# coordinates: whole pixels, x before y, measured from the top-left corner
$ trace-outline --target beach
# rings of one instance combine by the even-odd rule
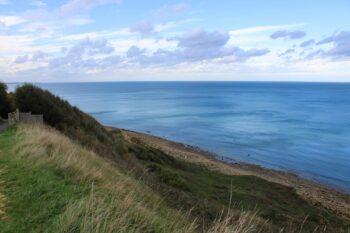
[[[215,155],[199,148],[176,142],[148,134],[122,129],[123,135],[126,140],[133,143],[140,143],[147,146],[158,149],[175,158],[197,164],[211,170],[223,173],[229,175],[240,175],[255,176],[266,180],[272,182],[291,187],[295,189],[296,193],[311,203],[316,206],[322,206],[338,215],[347,219],[350,219],[350,195],[344,191],[333,188],[308,180],[301,178],[297,175],[291,172],[285,172],[273,170],[250,164],[244,163],[232,163],[218,159]]]

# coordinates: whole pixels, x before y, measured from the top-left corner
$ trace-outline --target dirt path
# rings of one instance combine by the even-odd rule
[[[295,174],[284,172],[280,172],[253,165],[245,164],[229,164],[215,159],[211,154],[196,148],[191,147],[183,144],[174,142],[161,138],[145,134],[123,130],[124,139],[132,141],[134,139],[146,145],[159,149],[176,158],[185,160],[194,163],[199,164],[209,169],[232,175],[251,175],[259,177],[268,181],[277,183],[295,188],[296,192],[305,199],[317,206],[322,206],[336,213],[338,215],[350,219],[350,195],[337,190],[326,187],[313,182],[302,179]]]
[[[1,123],[0,121],[0,133],[6,130],[8,126],[8,124],[6,123]]]

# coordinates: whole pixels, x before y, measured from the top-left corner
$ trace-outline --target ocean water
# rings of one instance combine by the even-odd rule
[[[303,177],[346,190],[350,192],[350,84],[323,83],[219,82],[121,82],[119,83],[84,83],[42,84],[38,85],[55,93],[93,116],[103,124],[149,133],[198,147],[235,160],[251,163],[274,169],[292,171]]]

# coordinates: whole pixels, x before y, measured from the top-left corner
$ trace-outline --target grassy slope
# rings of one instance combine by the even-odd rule
[[[6,196],[5,209],[6,217],[0,220],[0,226],[1,232],[115,232],[117,228],[119,232],[193,232],[192,225],[179,212],[167,207],[159,196],[151,191],[147,186],[122,174],[109,162],[73,143],[53,130],[35,127],[31,128],[25,127],[18,130],[19,134],[12,129],[0,134],[0,168],[5,171],[1,176],[1,192]]]
[[[329,225],[326,232],[346,232],[344,223],[324,210],[313,207],[300,198],[289,188],[264,181],[255,177],[229,176],[207,170],[198,166],[174,159],[157,150],[134,144],[129,146],[129,153],[136,155],[141,162],[140,166],[144,166],[153,180],[145,180],[151,187],[163,196],[158,195],[143,183],[120,171],[112,162],[84,149],[56,131],[48,128],[23,126],[16,130],[11,129],[0,135],[0,169],[4,171],[1,176],[0,191],[6,196],[5,211],[7,217],[0,221],[1,232],[202,232],[203,226],[206,232],[258,232],[264,223],[263,232],[278,231],[282,226],[288,228],[288,232],[299,232],[304,218],[308,215],[310,220],[305,223],[301,232],[309,232],[317,226]],[[192,215],[200,217],[195,225],[193,218],[173,209],[170,206],[184,210],[192,208]],[[230,200],[237,204],[226,214],[218,220],[218,214],[229,205]],[[241,209],[256,210],[259,217],[248,211],[242,213]],[[261,216],[269,220],[267,224]]]
[[[8,201],[7,205],[11,206],[11,208],[6,208],[7,224],[2,223],[0,226],[3,232],[26,232],[30,229],[34,232],[39,232],[45,229],[50,229],[54,218],[48,218],[48,216],[56,216],[63,212],[65,206],[80,199],[88,194],[89,186],[78,182],[75,182],[65,173],[58,174],[51,166],[37,166],[34,160],[22,159],[14,157],[10,150],[16,143],[14,140],[14,131],[13,129],[1,135],[0,144],[1,152],[0,165],[4,171],[1,178],[4,186],[4,194]]]
[[[136,142],[130,149],[157,179],[166,185],[171,186],[176,190],[182,189],[182,194],[173,190],[172,195],[164,195],[172,205],[180,202],[182,206],[187,204],[187,208],[194,208],[192,211],[208,221],[214,220],[218,211],[231,205],[233,209],[249,211],[256,210],[259,216],[269,221],[272,226],[269,230],[277,230],[283,227],[292,232],[294,231],[299,232],[301,226],[304,226],[302,231],[311,232],[315,229],[327,229],[327,232],[347,232],[350,228],[349,222],[339,219],[332,213],[324,209],[313,206],[304,200],[291,188],[274,183],[269,182],[253,176],[229,176],[221,173],[210,171],[197,165],[182,161],[176,160],[159,151],[149,148],[146,153],[144,146]],[[157,187],[160,192],[169,194],[168,187],[162,188]]]
[[[43,114],[45,123],[55,128],[65,135],[69,137],[73,140],[90,149],[102,156],[108,157],[116,160],[120,159],[120,156],[123,152],[123,146],[121,141],[116,138],[109,132],[91,116],[83,112],[76,107],[71,105],[67,101],[60,98],[47,91],[30,84],[25,84],[25,85],[18,87],[15,92],[15,96],[17,107],[23,112],[30,112],[34,114]],[[124,160],[119,160],[120,164]]]

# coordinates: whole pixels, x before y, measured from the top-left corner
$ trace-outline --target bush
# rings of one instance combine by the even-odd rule
[[[183,179],[176,173],[172,171],[157,164],[149,164],[148,167],[149,171],[156,174],[159,179],[166,184],[170,185],[170,186],[184,190],[189,190],[189,188]]]
[[[9,96],[7,92],[7,85],[1,82],[0,83],[0,117],[3,118],[7,118],[9,111],[10,113],[12,109],[11,109]]]
[[[111,133],[106,130],[103,126],[92,117],[81,111],[76,107],[72,106],[66,101],[44,90],[30,84],[26,84],[16,89],[15,96],[17,105],[22,112],[30,112],[34,114],[43,114],[45,123],[59,130],[72,139],[102,155],[116,158],[118,154],[116,147],[116,143],[118,143],[118,139]]]

